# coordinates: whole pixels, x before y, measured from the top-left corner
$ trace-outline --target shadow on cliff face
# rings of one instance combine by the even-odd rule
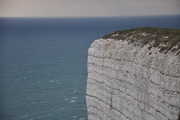
[[[179,111],[179,115],[177,120],[180,120],[180,113]]]

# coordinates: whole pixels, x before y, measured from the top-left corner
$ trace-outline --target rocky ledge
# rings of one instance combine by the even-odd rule
[[[94,41],[88,51],[88,72],[87,89],[86,102],[87,100],[88,118],[90,120],[177,120],[180,113],[180,41],[180,29],[145,28],[138,28],[130,30],[122,31],[118,31],[112,34],[107,35],[100,39]]]

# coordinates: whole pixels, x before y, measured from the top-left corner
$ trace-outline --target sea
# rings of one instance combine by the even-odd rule
[[[93,41],[100,38],[105,35],[113,32],[117,30],[121,30],[130,29],[138,27],[155,27],[176,28],[180,28],[180,15],[169,16],[154,16],[132,17],[119,17],[83,18],[0,18],[0,120],[87,120],[86,94],[87,72],[87,56],[88,49]]]

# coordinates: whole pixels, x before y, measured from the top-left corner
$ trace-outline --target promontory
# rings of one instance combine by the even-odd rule
[[[107,35],[99,39],[94,41],[88,51],[88,75],[86,97],[88,113],[88,119],[91,120],[179,120],[180,110],[180,29],[158,28],[145,27],[143,28],[137,28],[128,30],[118,31]]]

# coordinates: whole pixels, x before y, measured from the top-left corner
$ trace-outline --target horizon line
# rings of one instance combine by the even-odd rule
[[[163,17],[170,16],[180,16],[180,14],[171,14],[167,15],[169,14],[165,15],[164,14],[160,15],[136,15],[122,16],[0,16],[0,18],[45,18],[49,19],[54,18],[121,18],[136,17],[161,17],[165,16]]]

